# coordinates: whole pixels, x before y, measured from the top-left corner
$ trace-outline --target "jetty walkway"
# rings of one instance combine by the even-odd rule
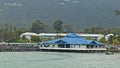
[[[106,48],[47,48],[41,47],[40,49],[39,47],[40,51],[53,52],[70,52],[83,53],[95,53],[96,52],[101,53],[106,52]]]
[[[35,43],[0,43],[0,52],[27,52],[32,51],[30,52],[34,51],[45,52],[70,52],[83,53],[103,53],[107,51],[107,49],[105,48],[54,48],[46,47],[42,47],[39,45]],[[115,50],[115,52],[120,52],[120,48],[117,49],[119,50]]]

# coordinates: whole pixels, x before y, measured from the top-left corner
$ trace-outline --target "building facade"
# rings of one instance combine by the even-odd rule
[[[68,35],[70,33],[38,33],[40,34],[26,32],[26,33],[21,34],[20,37],[22,38],[24,36],[28,39],[30,40],[31,38],[31,36],[38,36],[42,39],[43,37],[43,39],[48,38],[54,39],[59,36],[62,37],[64,37]],[[101,34],[78,34],[76,35],[80,36],[84,38],[88,37],[92,39],[92,40],[96,40],[97,41],[101,39],[101,38],[105,36]]]
[[[79,36],[80,35],[75,34],[71,33],[73,34],[68,34],[68,35],[62,38],[55,39],[47,41],[41,43],[41,47],[50,48],[99,48],[103,46],[103,43],[98,42],[93,40],[88,40]]]

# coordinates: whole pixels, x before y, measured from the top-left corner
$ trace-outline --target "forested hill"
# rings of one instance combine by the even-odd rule
[[[73,27],[77,30],[82,30],[84,28],[92,26],[96,26],[113,27],[119,27],[120,25],[120,16],[115,16],[114,12],[115,12],[116,9],[120,9],[120,0],[0,0],[0,23],[13,23],[17,25],[18,26],[28,26],[36,20],[38,19],[50,24],[52,24],[56,19],[60,19],[64,21],[64,23],[67,23],[73,25]]]

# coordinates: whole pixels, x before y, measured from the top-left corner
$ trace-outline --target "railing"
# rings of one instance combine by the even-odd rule
[[[106,48],[51,48],[41,47],[38,49],[48,49],[61,50],[106,50]]]

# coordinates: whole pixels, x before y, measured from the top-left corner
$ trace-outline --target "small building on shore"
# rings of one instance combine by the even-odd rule
[[[23,32],[20,36],[20,38],[21,38],[25,37],[26,39],[31,40],[31,37],[34,36],[40,36],[36,33],[28,32],[24,33]]]
[[[104,44],[97,41],[92,40],[88,40],[82,37],[81,37],[78,35],[74,33],[70,33],[72,34],[69,34],[66,36],[65,37],[52,40],[51,40],[44,42],[41,43],[41,47],[54,48],[99,48],[104,46]]]
[[[20,39],[21,38],[25,37],[26,38],[29,40],[31,40],[31,36],[39,36],[41,40],[42,39],[46,39],[49,38],[54,39],[58,37],[64,37],[68,35],[70,33],[43,33],[35,34],[37,33],[25,32],[27,33],[23,33],[20,35]],[[79,36],[85,38],[90,38],[90,39],[98,41],[99,40],[105,36],[102,34],[84,34],[80,33],[82,34],[76,34]]]
[[[39,33],[40,38],[50,38],[54,39],[58,36],[64,37],[68,35],[70,33]],[[105,36],[102,34],[76,34],[84,38],[88,37],[92,39],[97,41],[101,39],[101,38]]]

